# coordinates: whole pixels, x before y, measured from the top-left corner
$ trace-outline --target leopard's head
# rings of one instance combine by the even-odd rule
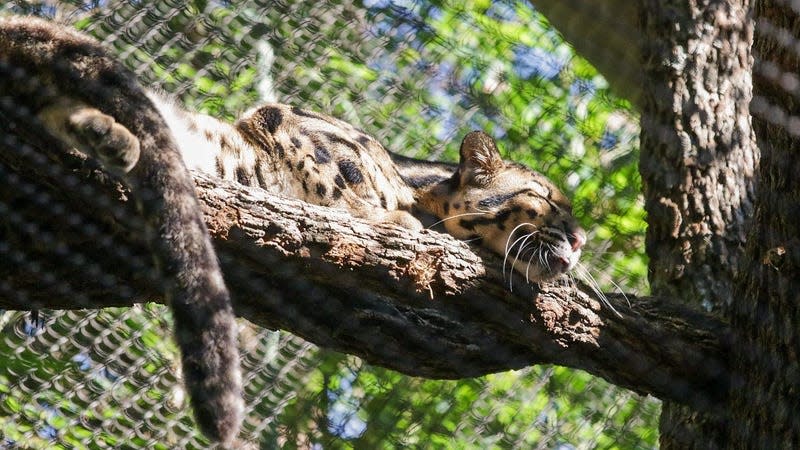
[[[433,194],[438,200],[438,215],[448,233],[462,239],[477,241],[504,257],[506,266],[512,266],[531,281],[547,281],[572,269],[577,263],[587,236],[572,215],[570,202],[553,183],[542,175],[519,164],[503,161],[493,139],[484,132],[474,131],[463,138],[460,150],[460,165],[451,178],[435,187]]]

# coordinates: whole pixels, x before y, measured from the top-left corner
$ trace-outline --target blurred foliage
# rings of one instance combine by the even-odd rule
[[[393,151],[422,158],[455,161],[461,137],[471,129],[482,129],[496,137],[504,157],[525,163],[551,178],[573,198],[575,213],[591,236],[583,263],[604,289],[645,292],[644,219],[638,170],[637,118],[626,102],[613,96],[597,71],[577,55],[527,2],[475,0],[459,1],[368,0],[363,2],[215,1],[15,1],[0,9],[57,17],[105,41],[148,86],[157,87],[179,98],[190,109],[231,119],[259,102],[275,100],[333,114],[371,133]],[[407,377],[345,355],[320,350],[291,335],[266,332],[243,324],[242,341],[249,411],[245,432],[263,448],[616,448],[655,448],[659,404],[572,369],[540,367],[460,381],[434,381]],[[25,448],[107,448],[125,443],[135,447],[203,448],[207,443],[193,431],[177,379],[176,351],[169,337],[169,317],[160,306],[148,305],[141,309],[55,314],[44,329],[33,327],[21,313],[4,313],[0,360],[0,445],[25,442]]]

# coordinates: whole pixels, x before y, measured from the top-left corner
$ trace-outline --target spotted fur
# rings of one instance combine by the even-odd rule
[[[459,164],[436,163],[408,158],[389,152],[373,138],[349,124],[326,115],[280,104],[263,105],[245,114],[233,126],[206,116],[186,113],[169,102],[160,102],[162,110],[176,133],[185,160],[190,167],[286,196],[325,206],[347,209],[355,215],[380,221],[391,221],[413,229],[439,222],[445,231],[458,238],[473,240],[507,258],[509,265],[534,282],[546,281],[566,272],[577,264],[586,236],[572,215],[569,201],[546,177],[519,164],[503,161],[493,139],[483,132],[475,131],[466,135],[461,143]],[[195,143],[198,134],[208,138],[201,146]]]

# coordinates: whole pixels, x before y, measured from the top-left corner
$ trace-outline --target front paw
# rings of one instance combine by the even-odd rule
[[[393,223],[410,230],[418,231],[423,229],[422,223],[416,218],[408,212],[401,210],[395,210],[391,211],[386,211],[382,217],[382,221]]]
[[[138,139],[126,128],[115,121],[113,117],[105,114],[96,109],[87,107],[75,110],[68,115],[67,127],[80,150],[93,155],[99,159],[107,169],[128,173],[138,161],[140,153],[140,144]]]

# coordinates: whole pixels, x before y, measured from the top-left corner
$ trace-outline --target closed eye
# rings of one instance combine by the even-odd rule
[[[501,205],[507,201],[529,190],[525,189],[515,192],[495,195],[483,199],[478,202],[479,207],[488,208],[496,207]]]

